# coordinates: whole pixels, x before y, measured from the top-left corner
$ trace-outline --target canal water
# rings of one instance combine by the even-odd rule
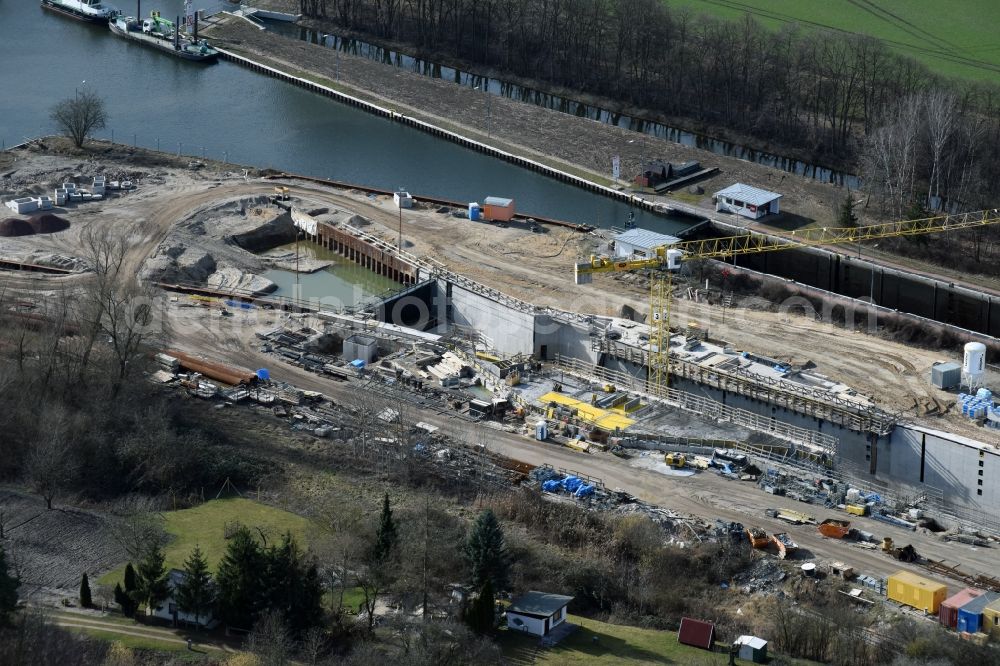
[[[227,62],[205,65],[187,62],[116,37],[104,26],[83,23],[42,9],[36,1],[0,3],[0,139],[6,147],[55,130],[48,113],[54,103],[84,88],[104,96],[111,122],[99,137],[150,148],[284,170],[386,189],[407,188],[411,193],[463,201],[480,201],[490,195],[514,198],[519,212],[605,227],[624,225],[631,208],[625,203],[592,193],[380,117],[375,116]],[[676,233],[692,225],[690,220],[664,217],[636,208],[636,224],[665,233]],[[181,13],[182,0],[160,0],[156,5],[142,4],[171,17]],[[134,12],[136,7],[122,3],[121,7]]]
[[[320,271],[299,274],[299,295],[296,297],[296,277],[294,272],[280,269],[270,269],[261,275],[278,285],[278,289],[271,293],[269,297],[285,297],[306,300],[318,300],[324,309],[335,310],[360,304],[377,297],[385,296],[401,289],[402,285],[350,261],[331,251],[311,243],[299,242],[299,256],[334,261],[333,265]],[[276,251],[295,252],[295,243],[277,247]]]
[[[760,164],[808,178],[836,184],[856,191],[861,185],[860,178],[853,174],[689,131],[648,119],[613,111],[576,100],[440,64],[353,38],[344,38],[285,22],[264,20],[267,29],[280,34],[408,70],[429,77],[451,81],[460,85],[481,89],[493,94],[653,136],[672,142],[722,155]]]

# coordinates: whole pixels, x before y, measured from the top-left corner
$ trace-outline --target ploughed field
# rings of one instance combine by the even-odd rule
[[[694,12],[714,15],[727,19],[738,18],[748,13],[757,21],[771,29],[778,29],[798,22],[802,28],[814,27],[867,35],[884,40],[901,53],[914,57],[934,71],[943,75],[995,82],[1000,74],[1000,49],[996,48],[995,27],[1000,24],[1000,4],[994,0],[964,0],[960,2],[942,2],[938,0],[874,0],[827,2],[816,0],[664,0],[672,10],[687,6]]]
[[[61,505],[60,498],[56,499],[53,510],[47,510],[44,501],[37,496],[9,490],[0,490],[0,509],[4,515],[4,546],[9,562],[15,566],[22,583],[20,595],[34,600],[52,595],[75,597],[79,588],[81,576],[85,571],[91,576],[112,566],[122,559],[123,554],[108,530],[106,518],[99,512]]]

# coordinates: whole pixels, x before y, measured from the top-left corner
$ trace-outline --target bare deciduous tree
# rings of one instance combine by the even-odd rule
[[[162,546],[165,542],[164,518],[155,499],[147,496],[131,495],[120,499],[112,511],[112,518],[109,523],[109,529],[114,539],[133,561],[138,561],[149,548],[155,545]]]
[[[72,443],[74,428],[69,415],[63,408],[57,406],[44,411],[41,417],[47,426],[35,442],[28,455],[26,472],[32,487],[45,501],[47,509],[51,511],[54,499],[65,490],[73,477],[72,458],[69,454]]]
[[[84,143],[93,131],[104,128],[107,122],[107,115],[103,98],[90,90],[77,93],[74,97],[63,100],[56,104],[51,111],[51,118],[60,130],[70,138],[79,149]]]
[[[81,235],[85,258],[94,272],[81,304],[81,317],[85,323],[85,340],[81,354],[80,373],[85,372],[89,366],[91,355],[101,334],[106,336],[114,361],[109,383],[112,395],[116,395],[141,355],[141,349],[153,336],[155,292],[151,285],[139,281],[130,271],[128,260],[136,235],[142,233],[142,228],[129,230],[101,228],[91,225]]]

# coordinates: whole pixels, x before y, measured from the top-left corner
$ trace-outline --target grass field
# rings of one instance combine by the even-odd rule
[[[748,13],[770,29],[791,23],[870,35],[884,40],[900,52],[914,57],[941,74],[983,81],[1000,81],[1000,42],[995,35],[1000,24],[1000,2],[995,0],[663,0],[671,7],[687,6],[695,11],[727,18],[737,18]]]
[[[196,544],[200,546],[208,561],[210,569],[214,572],[226,549],[225,524],[237,521],[253,529],[261,528],[271,544],[280,537],[286,530],[290,531],[302,547],[306,545],[305,536],[308,520],[294,514],[246,499],[235,498],[210,501],[191,509],[165,513],[166,529],[172,538],[165,549],[166,568],[180,568]],[[119,567],[101,577],[98,582],[112,585],[123,577],[125,562]]]
[[[671,664],[690,664],[695,666],[728,663],[728,656],[722,653],[710,653],[703,650],[679,644],[676,632],[653,630],[605,623],[569,614],[568,621],[579,626],[576,631],[554,648],[541,651],[537,654],[535,664],[554,666],[558,665]],[[538,643],[538,639],[507,631],[502,631],[498,640],[506,657],[514,663],[528,663]]]

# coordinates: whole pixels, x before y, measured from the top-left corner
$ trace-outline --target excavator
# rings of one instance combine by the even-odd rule
[[[161,17],[160,12],[153,10],[148,19],[143,19],[142,25],[142,29],[144,33],[163,38],[168,38],[172,37],[175,28],[174,23]]]

